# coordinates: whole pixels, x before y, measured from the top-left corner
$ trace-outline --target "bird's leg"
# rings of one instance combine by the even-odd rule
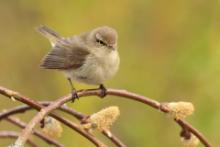
[[[71,87],[72,101],[73,102],[76,100],[74,99],[79,99],[79,97],[76,90],[73,85],[71,78],[67,78],[69,82]]]
[[[101,91],[100,97],[103,98],[107,95],[107,90],[103,84],[100,84],[99,88]]]
[[[45,118],[43,118],[40,122],[40,127],[43,128],[45,127]]]

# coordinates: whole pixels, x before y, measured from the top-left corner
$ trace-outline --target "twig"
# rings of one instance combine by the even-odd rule
[[[72,122],[60,117],[60,116],[52,114],[51,116],[52,116],[64,124],[73,129],[76,131],[79,131],[81,135],[86,135],[84,136],[88,139],[93,142],[94,142],[95,145],[100,146],[102,145],[102,143],[94,138],[94,137],[90,135],[88,136],[86,136],[87,135],[86,132],[81,132],[81,129],[77,125],[72,123]],[[11,115],[18,114],[16,113],[21,113],[31,109],[33,108],[27,105],[22,105],[24,106],[19,106],[9,110],[5,111],[1,113],[0,112],[0,117],[1,119],[6,118]],[[47,106],[51,103],[49,102],[43,102],[39,104],[46,106]],[[60,109],[66,110],[67,109],[63,108],[64,107],[63,105]],[[71,110],[71,112],[75,112],[76,115],[77,113],[77,111]],[[76,129],[78,130],[75,130]]]
[[[0,86],[0,94],[1,94],[11,99],[12,98],[19,101],[32,107],[38,110],[40,110],[45,107],[44,106],[39,104],[39,103],[27,97],[23,96],[17,92],[11,90]],[[95,145],[99,147],[103,147],[107,145],[104,144],[96,138],[83,130],[77,125],[72,122],[57,115],[53,113],[52,113],[49,115],[55,118],[67,126],[71,128],[77,132],[81,135],[88,139],[90,141]]]
[[[106,145],[100,141],[94,136],[83,130],[80,125],[78,125],[72,122],[57,115],[52,114],[50,115],[64,124],[71,128],[83,136],[90,141],[95,145],[98,147],[106,147]]]
[[[106,130],[101,132],[103,133],[101,134],[103,134],[108,138],[118,147],[126,147],[126,145],[117,137],[113,134],[111,132],[108,133]],[[109,137],[109,133],[111,134]]]
[[[19,134],[17,132],[11,131],[1,131],[0,134],[0,138],[12,138],[16,139],[17,138]],[[33,147],[37,147],[39,146],[35,144],[32,140],[28,139],[27,142],[27,143]]]
[[[23,113],[30,109],[35,109],[39,110],[39,109],[35,107],[31,107],[30,105],[22,105],[15,107],[8,110],[4,110],[4,111],[0,113],[0,121],[5,118],[12,115],[19,113]],[[79,112],[69,108],[63,105],[64,106],[62,106],[58,109],[62,109],[64,112],[64,110],[68,113],[75,116],[77,118],[81,118],[81,117],[83,114]],[[52,103],[48,101],[42,101],[44,102],[39,102],[40,105],[47,106]]]
[[[61,97],[61,98],[51,103],[52,104],[44,108],[42,108],[40,112],[30,121],[26,127],[19,136],[15,143],[15,145],[19,145],[21,146],[25,143],[29,136],[30,136],[31,132],[35,126],[37,124],[48,114],[54,110],[60,107],[61,106],[67,101],[66,98],[68,99],[70,98],[65,97]]]
[[[166,113],[169,111],[160,103],[156,101],[140,95],[123,90],[112,89],[108,89],[107,91],[107,95],[120,96],[120,97],[129,99],[141,102],[142,103],[144,103],[148,105],[165,113]],[[10,90],[3,87],[0,87],[0,93],[10,98],[11,97],[12,97],[22,102],[34,107],[34,106],[40,108],[38,107],[42,107],[38,105],[40,104],[34,105],[33,104],[33,100],[30,99],[22,96],[16,92]],[[71,96],[70,94],[68,95],[63,97],[57,100],[52,106],[47,106],[50,108],[48,109],[48,107],[45,113],[45,109],[41,115],[44,115],[50,112],[46,112],[49,110],[49,111],[53,109],[58,107],[66,102],[71,100]],[[77,92],[79,97],[86,96],[91,96],[93,95],[100,96],[101,92],[101,91],[97,89],[92,89],[94,90],[81,90]],[[201,142],[204,146],[208,147],[212,147],[212,146],[208,141],[199,131],[194,128],[192,132]],[[186,128],[192,128],[183,120],[178,120],[177,122],[182,128],[182,124],[185,125]],[[44,118],[42,116],[37,119],[42,118],[40,119]],[[32,125],[31,128],[35,126],[33,125]],[[31,132],[27,133],[28,134]]]
[[[54,110],[58,108],[66,102],[69,98],[67,97],[62,97],[57,100],[51,103],[52,104],[48,106],[41,109],[36,115],[27,125],[22,131],[18,138],[15,142],[14,145],[19,146],[23,146],[31,134],[32,131],[36,124],[40,123],[40,121],[44,119],[45,116]],[[76,126],[75,128],[79,129],[81,127]]]
[[[22,113],[28,110],[32,109],[33,108],[27,105],[21,105],[23,106],[19,106],[3,112],[1,113],[0,114],[0,120],[4,118],[8,118],[7,117],[18,113]],[[62,111],[67,113],[75,117],[79,120],[81,121],[82,119],[86,117],[86,115],[74,110],[75,109],[72,109],[64,105],[62,105],[59,109]],[[106,131],[101,132],[108,138],[118,147],[126,147],[126,145],[112,133],[110,131],[111,135],[110,137]],[[53,102],[38,102],[42,105],[47,106],[51,103]]]
[[[108,133],[105,129],[103,132],[102,130],[102,134],[106,136],[108,138],[118,147],[126,147],[126,145],[118,138],[111,132],[109,130]],[[86,115],[81,113],[69,108],[66,106],[61,106],[60,109],[61,110],[69,114],[70,114],[75,117],[79,120],[81,121],[86,117],[88,116]],[[112,136],[109,136],[109,132],[111,135]]]
[[[193,127],[192,125],[185,121],[179,120],[174,120],[182,127],[183,131],[184,129],[188,129],[186,130],[197,136],[198,139],[199,137],[199,139],[202,143],[208,147],[212,147],[212,145],[208,143],[208,142],[205,138],[203,134]]]
[[[33,130],[33,134],[35,135],[49,144],[51,144],[57,147],[63,147],[65,146],[61,144],[55,140],[47,136],[36,130]],[[6,120],[11,123],[21,128],[25,128],[26,124],[20,120],[16,118],[11,117],[7,117]]]

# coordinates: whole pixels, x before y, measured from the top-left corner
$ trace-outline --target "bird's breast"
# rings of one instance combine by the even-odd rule
[[[108,53],[106,54],[107,53],[103,53],[100,57],[99,55],[100,60],[99,58],[99,64],[102,71],[103,76],[105,80],[109,79],[114,76],[117,71],[119,66],[119,61],[120,63],[118,53],[117,51],[112,51]]]
[[[87,58],[83,66],[78,69],[79,70],[74,71],[72,75],[74,79],[75,79],[81,82],[89,84],[94,84],[96,85],[101,84],[105,81],[111,78],[115,75],[118,70],[120,61],[118,53],[116,50],[114,50],[110,52],[100,51],[91,53]]]
[[[79,81],[89,84],[94,84],[96,85],[104,83],[107,80],[111,78],[115,75],[118,70],[120,60],[119,59],[118,51],[104,52],[100,51],[102,52],[97,52],[92,54],[88,56],[84,65],[78,70],[80,74],[78,75],[76,79]]]

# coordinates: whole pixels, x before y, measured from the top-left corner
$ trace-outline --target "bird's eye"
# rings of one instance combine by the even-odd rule
[[[107,46],[107,44],[103,41],[99,39],[97,39],[96,42],[104,46]]]

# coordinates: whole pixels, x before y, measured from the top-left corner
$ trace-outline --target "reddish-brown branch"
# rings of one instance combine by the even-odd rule
[[[1,113],[0,114],[0,120],[4,118],[8,118],[7,117],[18,113],[22,113],[28,110],[33,109],[33,108],[27,105],[21,105],[23,106],[19,106],[3,112]],[[62,105],[59,109],[62,111],[75,117],[79,120],[81,121],[82,119],[86,117],[86,115],[79,112],[64,105]],[[126,147],[126,145],[111,132],[110,131],[111,136],[108,135],[107,131],[105,131],[101,132],[108,138],[118,147]],[[38,102],[42,105],[47,106],[51,103],[53,102]]]
[[[7,118],[7,117],[18,113],[22,113],[28,110],[33,109],[33,108],[27,105],[21,105],[23,106],[19,106],[3,112],[1,113],[0,114],[0,119],[2,119]],[[69,108],[65,106],[61,106],[59,109],[75,117],[80,120],[84,118],[87,115],[84,115],[81,113]],[[112,133],[111,132],[112,136],[110,138],[106,132],[103,132],[103,134],[111,140],[116,146],[120,147],[124,147],[127,145],[125,145]],[[40,102],[41,105],[47,106],[52,102]]]
[[[62,105],[67,101],[64,100],[66,99],[62,97],[55,101],[50,105],[41,109],[36,115],[27,125],[22,131],[18,138],[15,142],[15,146],[24,146],[24,145],[26,141],[29,137],[31,135],[33,128],[37,125],[35,124],[39,124],[41,120],[43,120],[45,116]]]
[[[11,131],[1,131],[0,134],[0,138],[11,138],[16,139],[17,138],[19,134],[17,132]],[[38,147],[39,146],[32,141],[33,140],[28,139],[27,142],[30,146],[34,147]]]
[[[109,130],[108,133],[105,129],[103,132],[102,130],[102,134],[106,136],[108,138],[118,147],[126,147],[126,145],[118,138],[111,132]],[[75,117],[79,120],[81,121],[86,117],[88,116],[86,115],[81,113],[69,108],[65,106],[61,106],[60,109],[61,110]],[[111,134],[109,137],[109,133]]]
[[[92,143],[98,147],[106,147],[106,145],[100,141],[94,136],[85,131],[81,128],[82,127],[72,122],[57,115],[51,115],[51,116],[60,121],[77,132],[83,136],[87,139],[91,141]]]
[[[32,131],[36,124],[40,123],[41,120],[48,114],[54,110],[58,108],[66,102],[70,98],[66,97],[62,97],[57,100],[51,103],[52,104],[46,107],[43,107],[37,114],[27,125],[22,131],[18,138],[15,142],[15,146],[23,146],[31,134]],[[95,137],[91,135],[85,131],[81,129],[81,127],[79,125],[75,124],[72,122],[68,121],[68,125],[70,122],[74,128],[74,130],[86,137],[89,138],[93,138]],[[103,144],[104,143],[99,142],[98,146],[103,147],[107,146]],[[64,120],[62,121],[66,121],[68,120]]]
[[[9,98],[12,98],[28,105],[35,109],[40,110],[43,108],[44,108],[44,106],[39,104],[39,103],[27,97],[23,96],[17,92],[11,90],[0,86],[0,94],[1,94]],[[89,134],[83,130],[78,126],[72,122],[57,115],[53,113],[52,113],[49,115],[55,118],[64,124],[77,132],[81,135],[88,139],[90,141],[95,145],[99,147],[106,146],[103,143],[93,136]]]
[[[49,144],[51,144],[57,147],[63,147],[65,146],[61,144],[55,140],[47,136],[36,130],[33,130],[33,134],[35,135]],[[16,118],[10,117],[5,118],[7,121],[21,128],[25,128],[26,124],[26,123],[23,122]]]
[[[206,140],[204,135],[192,126],[192,125],[185,121],[179,120],[174,120],[182,127],[183,131],[184,129],[188,129],[185,131],[188,131],[195,135],[196,133],[197,138],[204,144],[207,146],[211,147],[213,146],[206,141],[208,140]]]
[[[103,131],[102,130],[102,134],[103,134],[108,138],[118,147],[126,147],[126,146],[120,139],[110,132],[105,131],[107,130]],[[109,136],[109,132],[111,135]]]
[[[121,96],[119,97],[124,98],[125,98],[141,102],[142,103],[144,103],[154,108],[166,113],[169,111],[160,103],[156,101],[140,95],[123,90],[109,89],[107,91],[107,95]],[[40,104],[35,105],[35,103],[33,106],[33,100],[28,99],[15,92],[12,91],[7,89],[2,87],[0,87],[0,93],[6,96],[15,98],[16,99],[31,106],[40,108],[42,107],[38,105]],[[71,95],[67,95],[59,99],[51,106],[45,110],[41,114],[45,115],[49,113],[48,110],[50,111],[58,107],[66,102],[71,100]],[[78,93],[79,97],[97,95],[95,96],[100,96],[101,92],[102,91],[95,89],[91,89],[93,90],[82,90],[78,91]],[[212,147],[212,146],[208,141],[198,130],[194,129],[192,130],[194,131],[191,130],[194,135],[198,137],[198,138],[204,146],[208,147]],[[182,128],[182,125],[189,125],[183,120],[178,120],[177,122]],[[183,127],[186,128],[190,128],[192,127],[186,126]],[[42,115],[40,118],[42,119]]]
[[[19,106],[18,106],[8,110],[6,110],[0,113],[0,120],[1,120],[9,116],[19,113],[23,113],[28,110],[31,109],[35,109],[39,110],[35,107],[34,107],[27,105],[21,105]],[[64,106],[62,106],[58,109],[62,109],[64,112],[64,110],[68,113],[75,116],[77,118],[81,118],[83,114],[79,112],[74,110],[75,109],[71,109],[66,106],[62,105]],[[44,106],[48,106],[51,102],[45,101],[41,102],[39,102],[39,104]]]

